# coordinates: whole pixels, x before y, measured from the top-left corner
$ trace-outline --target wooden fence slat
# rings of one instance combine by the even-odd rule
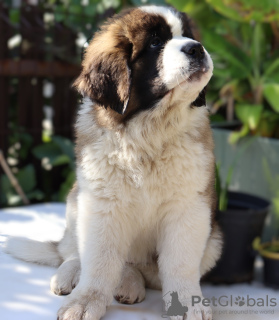
[[[0,122],[0,147],[5,152],[8,147],[8,124],[11,120],[8,110],[12,107],[13,114],[16,113],[16,123],[19,127],[24,127],[24,131],[30,134],[33,138],[35,145],[41,142],[42,130],[42,121],[44,117],[43,108],[44,104],[49,104],[43,96],[43,84],[45,79],[50,80],[54,85],[54,94],[52,98],[54,113],[54,132],[61,135],[71,138],[73,130],[73,121],[76,111],[77,99],[77,95],[71,87],[73,80],[80,73],[81,67],[66,61],[72,61],[76,59],[76,36],[75,32],[61,23],[55,23],[52,31],[46,29],[43,18],[44,12],[39,6],[26,5],[25,1],[20,8],[20,19],[19,28],[16,32],[20,34],[22,39],[18,50],[9,51],[7,43],[14,31],[13,27],[9,22],[9,8],[6,8],[0,1]],[[53,48],[52,61],[50,61],[49,48],[45,42],[45,34],[52,37]],[[10,106],[11,94],[11,90],[18,91],[12,97],[13,105]],[[11,85],[11,78],[18,79],[18,84]],[[15,58],[15,53],[20,55]]]
[[[17,113],[18,115],[18,126],[26,128],[27,133],[28,132],[32,129],[33,129],[31,125],[31,119],[32,113],[31,115],[32,97],[32,91],[31,78],[21,78],[20,80],[19,78],[18,93]]]
[[[37,128],[40,132],[36,133],[38,134],[33,135],[35,145],[36,145],[42,142],[42,121],[44,116],[43,111],[44,100],[43,97],[43,82],[42,78],[33,78],[33,81],[34,79],[36,83],[32,84],[32,99],[32,108],[31,112],[32,116],[32,120],[31,127],[33,128]]]
[[[12,59],[0,59],[0,76],[4,76],[27,77],[75,77],[80,73],[81,67],[73,64],[65,63],[58,61],[47,61],[27,59],[16,61]]]

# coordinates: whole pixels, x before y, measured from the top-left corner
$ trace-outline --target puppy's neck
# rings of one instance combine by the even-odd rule
[[[204,123],[208,121],[208,112],[205,107],[199,108],[191,107],[191,104],[182,99],[176,100],[173,104],[172,99],[171,93],[163,99],[153,109],[142,111],[125,123],[119,120],[121,116],[112,110],[98,106],[94,106],[91,101],[85,100],[79,111],[76,125],[77,137],[82,134],[87,136],[87,141],[93,144],[96,139],[99,141],[100,135],[105,136],[111,141],[111,147],[117,149],[122,149],[125,153],[133,149],[133,154],[141,157],[144,155],[150,158],[154,158],[161,154],[166,146],[174,143],[182,136],[188,133],[194,137],[199,135],[199,129]]]

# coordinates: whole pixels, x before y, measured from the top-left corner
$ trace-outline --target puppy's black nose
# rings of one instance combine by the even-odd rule
[[[186,55],[195,59],[199,59],[200,60],[204,58],[205,54],[205,52],[203,46],[199,43],[195,42],[197,43],[189,43],[185,45],[185,46],[181,48],[181,51],[185,53]]]

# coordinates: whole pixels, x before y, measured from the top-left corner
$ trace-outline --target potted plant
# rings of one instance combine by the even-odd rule
[[[227,104],[227,113],[229,120],[233,120],[235,106],[235,114],[242,124],[241,129],[230,137],[232,142],[236,142],[242,137],[248,134],[279,138],[278,126],[279,122],[279,80],[278,76],[279,66],[278,52],[279,48],[279,27],[278,23],[279,11],[279,5],[269,0],[265,2],[259,2],[238,0],[239,5],[235,6],[234,1],[230,0],[224,5],[222,1],[214,0],[207,0],[210,6],[223,16],[230,20],[226,22],[221,22],[223,29],[216,27],[217,39],[213,45],[212,41],[215,36],[212,32],[205,31],[204,36],[207,47],[215,57],[215,77],[224,79],[219,88],[219,99],[215,101],[213,110],[217,110],[222,105]]]
[[[207,101],[212,113],[211,117],[216,148],[215,155],[218,162],[222,163],[221,174],[224,178],[229,167],[230,161],[241,147],[243,140],[251,136],[257,137],[246,151],[236,169],[236,173],[232,179],[231,186],[235,189],[271,199],[271,195],[264,177],[262,162],[265,157],[273,174],[278,173],[279,143],[279,28],[278,20],[279,12],[279,5],[272,0],[263,1],[239,0],[236,5],[232,0],[225,1],[213,0],[167,0],[180,10],[185,12],[193,19],[199,30],[201,41],[213,58],[214,64],[214,75],[208,86],[207,95]]]
[[[252,245],[254,238],[261,235],[263,230],[264,224],[269,208],[269,202],[261,198],[243,193],[237,192],[228,192],[227,209],[221,211],[217,211],[217,219],[222,230],[224,238],[224,244],[222,256],[214,268],[205,278],[205,280],[216,284],[221,283],[228,283],[226,284],[245,282],[249,282],[253,280],[254,272],[254,268],[255,254],[253,250]]]
[[[273,241],[260,244],[260,238],[256,238],[253,245],[254,249],[258,251],[262,258],[264,262],[264,282],[266,286],[271,287],[277,289],[279,289],[279,241],[277,240],[273,240]]]
[[[253,243],[254,250],[259,252],[264,262],[264,282],[267,286],[279,289],[279,226],[279,175],[275,176],[272,175],[265,161],[264,166],[267,180],[269,183],[270,188],[273,195],[272,202],[272,218],[271,222],[272,232],[274,236],[271,241],[265,241],[262,244],[260,238],[256,238]]]
[[[240,152],[235,158],[227,175],[226,183],[222,187],[219,171],[219,166],[216,167],[216,188],[218,196],[218,210],[216,216],[223,233],[224,239],[224,245],[222,255],[216,266],[205,276],[204,280],[217,284],[220,283],[232,283],[249,282],[253,280],[254,270],[255,253],[252,246],[255,237],[260,237],[262,233],[266,216],[268,212],[270,204],[269,202],[259,197],[239,192],[231,192],[227,190],[229,186],[233,172],[234,166],[241,154]],[[244,152],[247,145],[240,151]]]

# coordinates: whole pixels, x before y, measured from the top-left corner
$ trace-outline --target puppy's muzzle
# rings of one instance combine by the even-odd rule
[[[187,57],[197,60],[201,61],[202,60],[203,60],[205,56],[205,52],[203,47],[200,43],[196,42],[192,42],[187,44],[181,48],[181,51],[187,55]]]

